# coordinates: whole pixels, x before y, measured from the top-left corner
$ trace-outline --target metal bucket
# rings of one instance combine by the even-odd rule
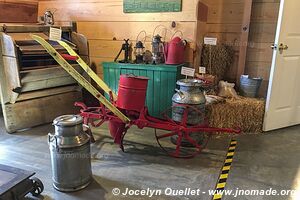
[[[78,115],[65,115],[54,119],[53,124],[55,127],[55,135],[49,133],[49,146],[51,155],[52,173],[53,184],[54,188],[60,191],[67,192],[77,191],[84,188],[88,186],[92,179],[91,161],[90,150],[90,138],[83,130],[83,118]]]
[[[258,94],[262,81],[264,80],[261,78],[250,78],[249,75],[242,75],[240,78],[240,91],[241,95],[247,97],[255,98],[259,95]]]

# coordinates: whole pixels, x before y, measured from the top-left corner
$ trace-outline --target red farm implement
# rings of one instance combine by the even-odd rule
[[[189,113],[194,112],[193,117],[202,117],[206,114],[201,110],[186,104],[175,104],[168,110],[162,114],[161,118],[156,118],[149,115],[147,107],[145,105],[145,101],[147,90],[148,78],[144,77],[138,77],[130,75],[121,75],[119,87],[118,96],[113,93],[109,88],[89,67],[64,41],[56,41],[67,50],[70,55],[60,55],[46,40],[34,35],[32,37],[43,46],[52,57],[75,79],[96,98],[101,102],[100,107],[88,107],[82,103],[76,103],[76,106],[81,107],[80,114],[84,119],[84,124],[99,127],[104,123],[108,121],[110,133],[116,144],[120,145],[121,148],[124,152],[123,140],[127,132],[132,126],[136,126],[140,129],[146,128],[154,128],[156,139],[159,145],[168,155],[179,158],[189,158],[196,155],[204,149],[211,135],[217,132],[232,133],[240,133],[240,130],[208,127],[207,123],[194,124],[192,125],[188,123]],[[76,60],[80,65],[98,85],[101,88],[110,96],[110,102],[68,63],[67,60]],[[182,110],[182,116],[180,121],[172,119],[170,112],[176,108]],[[199,136],[195,140],[195,135]]]

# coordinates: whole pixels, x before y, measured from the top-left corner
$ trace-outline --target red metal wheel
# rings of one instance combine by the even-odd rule
[[[160,130],[159,131],[155,130],[155,134],[158,145],[169,155],[173,157],[180,158],[191,158],[195,156],[199,153],[205,148],[207,144],[210,136],[205,133],[200,133],[198,134],[203,134],[203,140],[200,142],[196,140],[190,136],[191,132],[180,132],[182,131],[174,132],[168,132]],[[183,145],[184,141],[188,141],[190,143],[187,147],[187,145]],[[171,136],[177,136],[175,143],[173,140],[174,137]]]
[[[199,153],[204,148],[205,148],[209,139],[209,135],[201,131],[201,126],[193,125],[188,125],[188,113],[192,110],[199,113],[199,117],[204,115],[203,113],[192,107],[187,105],[181,105],[184,109],[183,117],[181,122],[177,122],[168,117],[168,113],[163,115],[166,119],[166,121],[172,123],[175,131],[166,131],[158,130],[160,131],[155,130],[156,139],[160,147],[169,155],[173,157],[180,158],[189,158],[193,157]],[[166,110],[170,111],[171,109]]]

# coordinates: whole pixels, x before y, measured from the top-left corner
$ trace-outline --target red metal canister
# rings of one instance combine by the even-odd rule
[[[117,107],[122,109],[136,111],[140,112],[144,107],[145,105],[146,96],[148,83],[148,78],[146,77],[130,75],[121,75],[120,78],[118,93]]]

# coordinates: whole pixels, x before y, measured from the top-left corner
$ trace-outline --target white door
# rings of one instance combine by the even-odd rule
[[[273,63],[271,71],[269,87],[266,106],[266,110],[264,124],[264,131],[272,130],[290,126],[300,124],[300,11],[300,0],[281,0],[281,3],[279,17],[277,31],[275,42],[276,49],[274,49]]]

